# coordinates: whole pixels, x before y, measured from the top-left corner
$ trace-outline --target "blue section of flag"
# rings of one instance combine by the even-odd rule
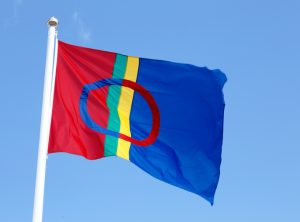
[[[145,147],[140,147],[132,144],[130,151],[130,161],[151,175],[161,180],[202,196],[212,204],[220,173],[221,153],[223,129],[224,102],[222,90],[223,86],[226,81],[226,77],[220,70],[211,70],[190,65],[156,60],[144,59],[140,59],[139,70],[137,79],[137,83],[146,88],[153,96],[159,108],[160,114],[160,128],[158,138],[152,145]],[[151,112],[146,101],[137,93],[135,93],[132,105],[130,117],[131,134],[133,138],[141,139],[146,138],[151,130],[152,124]]]

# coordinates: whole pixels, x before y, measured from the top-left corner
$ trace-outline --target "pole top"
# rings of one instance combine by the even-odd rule
[[[48,21],[47,23],[49,27],[55,27],[55,29],[58,25],[58,19],[56,19],[53,15]]]

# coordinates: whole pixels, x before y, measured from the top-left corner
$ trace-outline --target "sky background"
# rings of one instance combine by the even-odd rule
[[[31,221],[32,214],[38,146],[47,37],[47,19],[54,15],[60,22],[58,32],[59,39],[74,44],[136,56],[181,62],[221,69],[229,77],[224,89],[226,105],[221,175],[213,207],[199,196],[169,185],[151,177],[131,163],[114,157],[91,161],[69,154],[52,154],[48,157],[45,193],[44,222],[120,221],[125,222],[181,221],[196,222],[231,222],[300,221],[300,92],[300,0],[251,0],[246,1],[230,0],[225,1],[207,0],[153,0],[149,1],[133,0],[58,1],[1,0],[0,15],[0,64],[1,68],[0,107],[0,221],[10,222]]]

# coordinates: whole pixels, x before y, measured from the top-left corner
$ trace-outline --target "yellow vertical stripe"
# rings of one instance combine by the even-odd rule
[[[131,136],[130,127],[130,115],[133,98],[134,92],[132,89],[126,87],[122,87],[121,90],[120,98],[118,106],[118,113],[120,120],[120,133],[124,134],[128,136]],[[136,82],[138,72],[139,62],[139,58],[133,57],[128,56],[126,69],[124,79],[126,79],[131,81]],[[129,151],[131,143],[127,141],[118,138],[117,156],[121,157],[125,159],[129,160]]]

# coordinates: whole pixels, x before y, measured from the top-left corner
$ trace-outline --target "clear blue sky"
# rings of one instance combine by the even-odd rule
[[[10,222],[31,221],[33,202],[38,144],[47,35],[46,19],[54,15],[59,19],[59,38],[70,43],[137,56],[182,62],[222,69],[227,75],[228,81],[224,88],[226,102],[222,166],[220,182],[216,194],[214,207],[198,196],[154,179],[129,162],[116,158],[109,158],[93,161],[67,154],[53,154],[49,156],[47,166],[44,214],[44,222],[118,221],[143,222],[163,221],[216,222],[265,222],[300,221],[300,91],[300,2],[296,0],[275,1],[259,0],[244,1],[232,0],[225,1],[207,0],[161,0],[57,1],[3,0],[0,9],[1,100],[0,107],[0,221]]]

